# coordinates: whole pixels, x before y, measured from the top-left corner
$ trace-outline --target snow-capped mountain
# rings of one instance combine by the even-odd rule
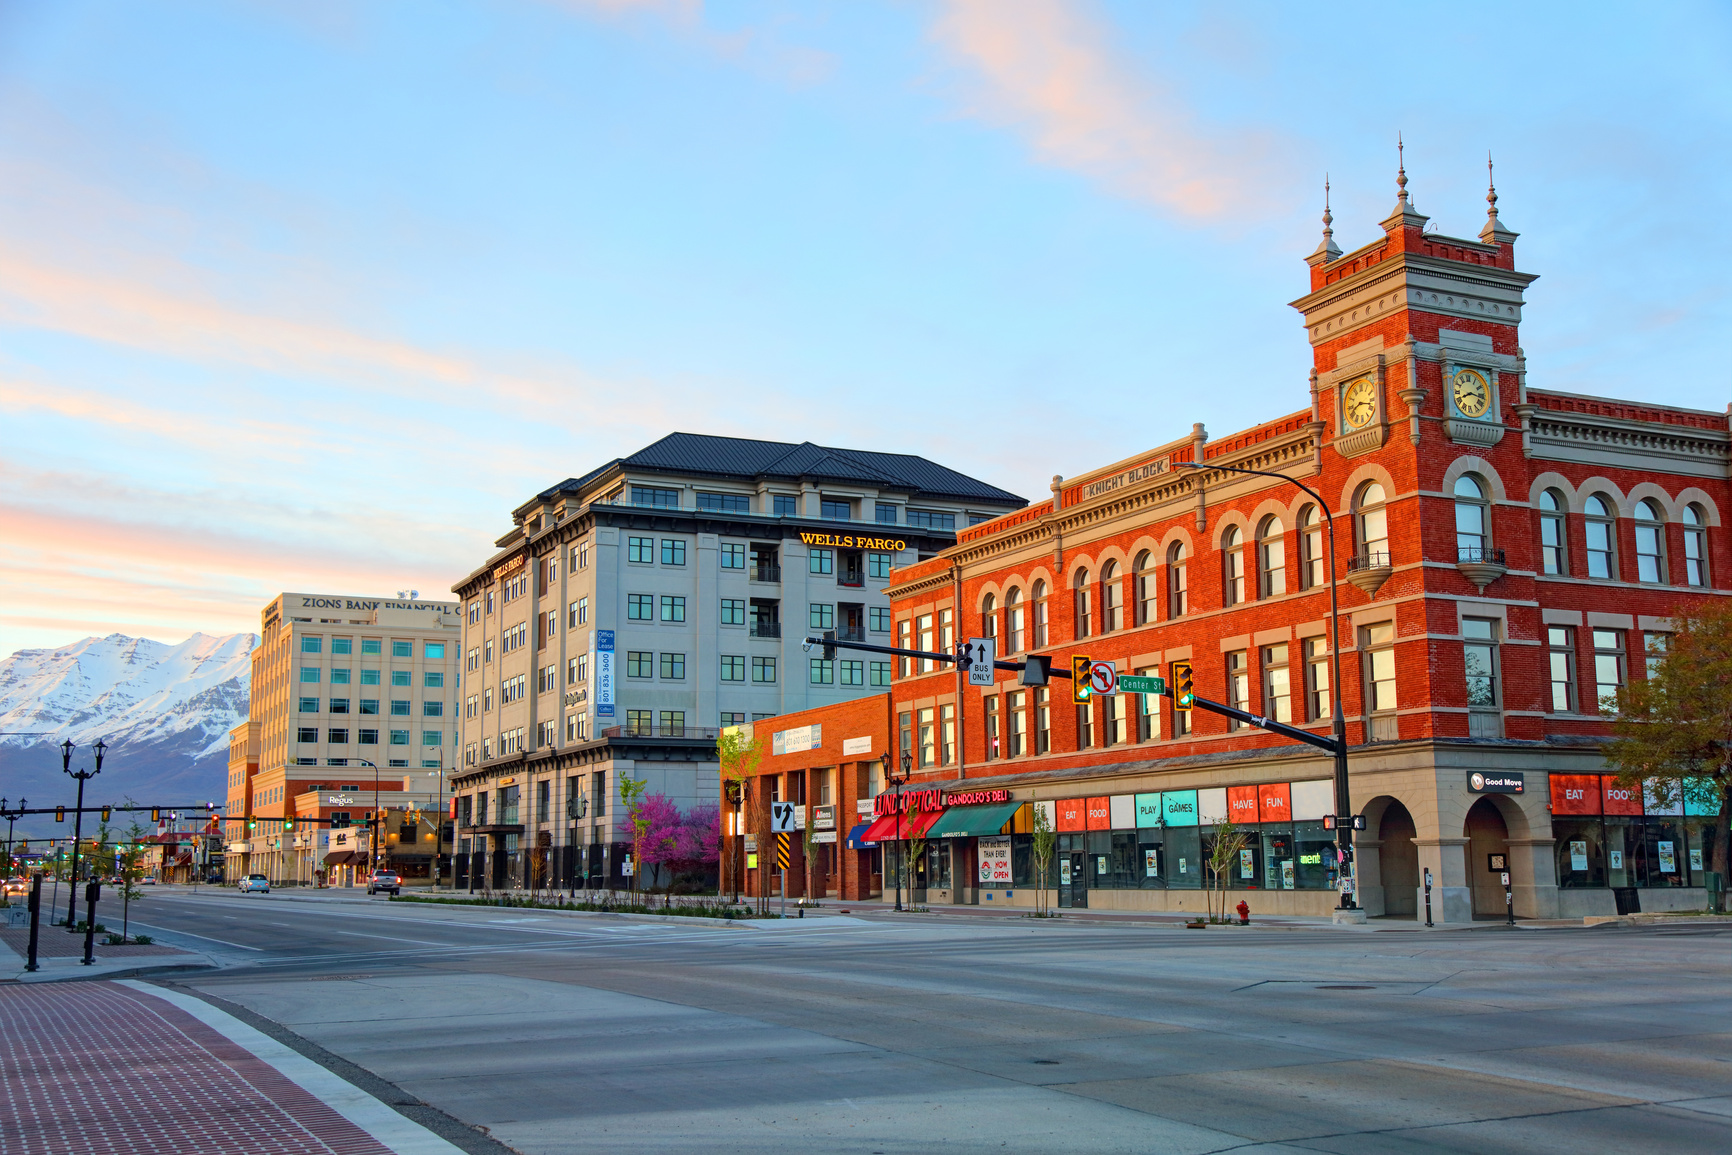
[[[74,768],[89,764],[89,746],[101,737],[109,746],[103,774],[87,788],[87,797],[104,801],[167,791],[182,794],[197,790],[197,800],[221,797],[226,766],[228,730],[247,718],[250,687],[250,654],[258,639],[250,632],[219,637],[196,633],[177,646],[119,634],[88,638],[63,648],[20,650],[0,663],[0,791],[15,796],[30,791],[51,803],[72,784],[60,772],[59,744],[68,738],[78,745]],[[193,799],[163,797],[177,806]]]

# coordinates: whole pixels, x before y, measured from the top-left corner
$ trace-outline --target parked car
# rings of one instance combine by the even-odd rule
[[[0,886],[0,896],[9,899],[13,897],[22,897],[27,896],[29,888],[29,880],[22,878],[7,878]]]
[[[399,876],[393,871],[382,870],[373,872],[369,877],[367,884],[367,893],[371,895],[381,892],[387,891],[394,896],[399,894],[401,884]]]
[[[139,885],[147,885],[152,886],[157,885],[158,879],[154,876],[148,875],[139,879]]]
[[[256,891],[269,894],[270,888],[268,880],[264,874],[254,873],[248,875],[237,884],[240,892]]]

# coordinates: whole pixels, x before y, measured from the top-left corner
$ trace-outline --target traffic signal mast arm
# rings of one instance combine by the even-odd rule
[[[1191,700],[1193,707],[1205,709],[1263,729],[1287,738],[1309,744],[1333,754],[1338,752],[1337,742],[1331,737],[1321,736],[1299,728],[1194,695]]]
[[[915,649],[838,640],[831,636],[808,635],[802,640],[805,646],[822,646],[828,651],[843,649],[918,658],[944,663],[956,663],[962,660],[959,654],[919,650]],[[1021,672],[1025,670],[1026,662],[996,660],[992,663],[995,668]],[[1054,665],[1048,671],[1048,677],[1069,680],[1073,677],[1071,672]]]

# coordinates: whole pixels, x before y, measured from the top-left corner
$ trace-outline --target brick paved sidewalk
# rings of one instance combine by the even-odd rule
[[[0,1155],[134,1155],[139,1149],[189,1153],[341,1153],[345,1155],[391,1155],[390,1149],[255,1055],[167,1001],[107,981],[72,984],[0,985]]]
[[[83,933],[69,933],[62,927],[51,927],[45,923],[39,927],[38,958],[82,956],[84,947]],[[163,944],[106,946],[107,933],[99,931],[94,938],[93,953],[97,960],[187,954],[184,950]],[[29,933],[27,929],[0,928],[0,944],[9,948],[22,959],[27,955]]]

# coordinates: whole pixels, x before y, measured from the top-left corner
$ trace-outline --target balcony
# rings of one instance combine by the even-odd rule
[[[838,573],[836,580],[838,586],[859,588],[865,585],[864,569],[846,569]]]
[[[1372,599],[1393,573],[1390,555],[1384,551],[1361,551],[1349,561],[1347,579]]]
[[[1504,549],[1477,547],[1458,547],[1458,559],[1455,567],[1481,592],[1491,582],[1504,575],[1507,569]]]
[[[837,641],[866,642],[866,632],[864,628],[856,627],[843,627],[837,630]]]
[[[781,638],[781,625],[780,621],[753,619],[749,624],[749,636],[756,638]]]
[[[779,583],[781,579],[781,571],[778,564],[760,563],[754,566],[751,571],[751,580],[770,583]]]

